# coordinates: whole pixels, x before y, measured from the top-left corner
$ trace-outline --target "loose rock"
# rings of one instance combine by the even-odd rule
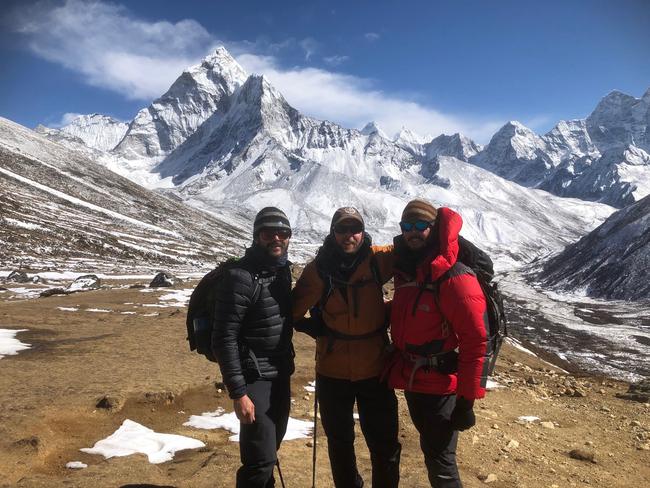
[[[594,452],[581,449],[575,449],[569,452],[569,456],[573,459],[587,461],[594,463],[596,463],[595,456]]]

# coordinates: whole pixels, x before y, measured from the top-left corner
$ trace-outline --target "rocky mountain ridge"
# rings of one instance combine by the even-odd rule
[[[572,245],[546,263],[540,276],[548,286],[574,290],[579,289],[589,296],[613,299],[636,300],[650,298],[650,282],[646,274],[650,268],[650,195],[641,200],[613,214],[599,227]]]

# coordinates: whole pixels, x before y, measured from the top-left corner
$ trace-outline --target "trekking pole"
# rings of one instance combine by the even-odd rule
[[[279,476],[281,483],[282,488],[286,488],[285,485],[282,474],[280,466],[279,459],[276,459],[276,464],[278,471]]]
[[[317,450],[317,423],[318,401],[318,396],[317,377],[315,383],[314,406],[314,413],[313,436],[313,442],[312,465],[312,488],[316,488],[316,464],[317,456],[316,458]]]

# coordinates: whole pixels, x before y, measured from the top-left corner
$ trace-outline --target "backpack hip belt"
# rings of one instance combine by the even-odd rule
[[[422,355],[404,351],[400,351],[403,360],[412,365],[412,370],[409,378],[408,389],[412,389],[416,372],[420,369],[424,368],[437,371],[443,374],[452,374],[457,372],[457,365],[458,351],[452,350],[436,354]]]
[[[382,326],[375,330],[367,333],[355,335],[343,333],[331,328],[324,323],[322,323],[327,333],[327,353],[333,352],[332,351],[335,340],[354,341],[364,340],[385,334],[387,329],[387,324],[382,324]]]

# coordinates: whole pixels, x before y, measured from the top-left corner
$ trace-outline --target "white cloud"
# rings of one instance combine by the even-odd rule
[[[350,59],[350,57],[349,56],[341,55],[333,55],[335,56],[324,57],[323,60],[325,63],[331,66],[337,66],[342,64]]]
[[[373,32],[369,32],[364,34],[365,39],[371,42],[372,42],[376,41],[380,39],[380,35],[377,33]]]
[[[15,10],[12,18],[14,29],[27,37],[29,48],[40,57],[80,73],[88,84],[118,92],[130,99],[150,99],[161,95],[186,67],[196,63],[216,40],[197,22],[193,20],[182,20],[176,23],[164,21],[148,22],[136,18],[123,6],[95,1],[67,0],[61,5],[56,6],[49,2],[41,2]]]
[[[137,18],[123,6],[92,0],[66,0],[57,6],[49,2],[41,2],[17,10],[12,17],[14,29],[26,36],[30,50],[43,58],[79,73],[87,84],[117,92],[129,99],[148,101],[163,94],[184,69],[196,63],[220,42],[199,23],[192,19],[171,23],[166,21],[150,22]],[[305,67],[283,68],[278,61],[278,53],[297,44],[292,38],[282,43],[273,43],[262,40],[230,42],[226,45],[248,71],[265,74],[293,106],[310,116],[335,122],[347,127],[362,128],[368,121],[375,120],[387,134],[397,133],[403,125],[421,134],[433,134],[461,132],[481,142],[486,142],[502,123],[445,113],[402,96],[381,91],[369,80],[328,70]],[[310,37],[297,43],[308,60],[319,47],[318,42]],[[332,56],[323,60],[333,67],[345,61],[347,56]],[[379,34],[371,32],[364,34],[369,41],[379,40]],[[260,52],[273,53],[275,56],[263,56]]]

